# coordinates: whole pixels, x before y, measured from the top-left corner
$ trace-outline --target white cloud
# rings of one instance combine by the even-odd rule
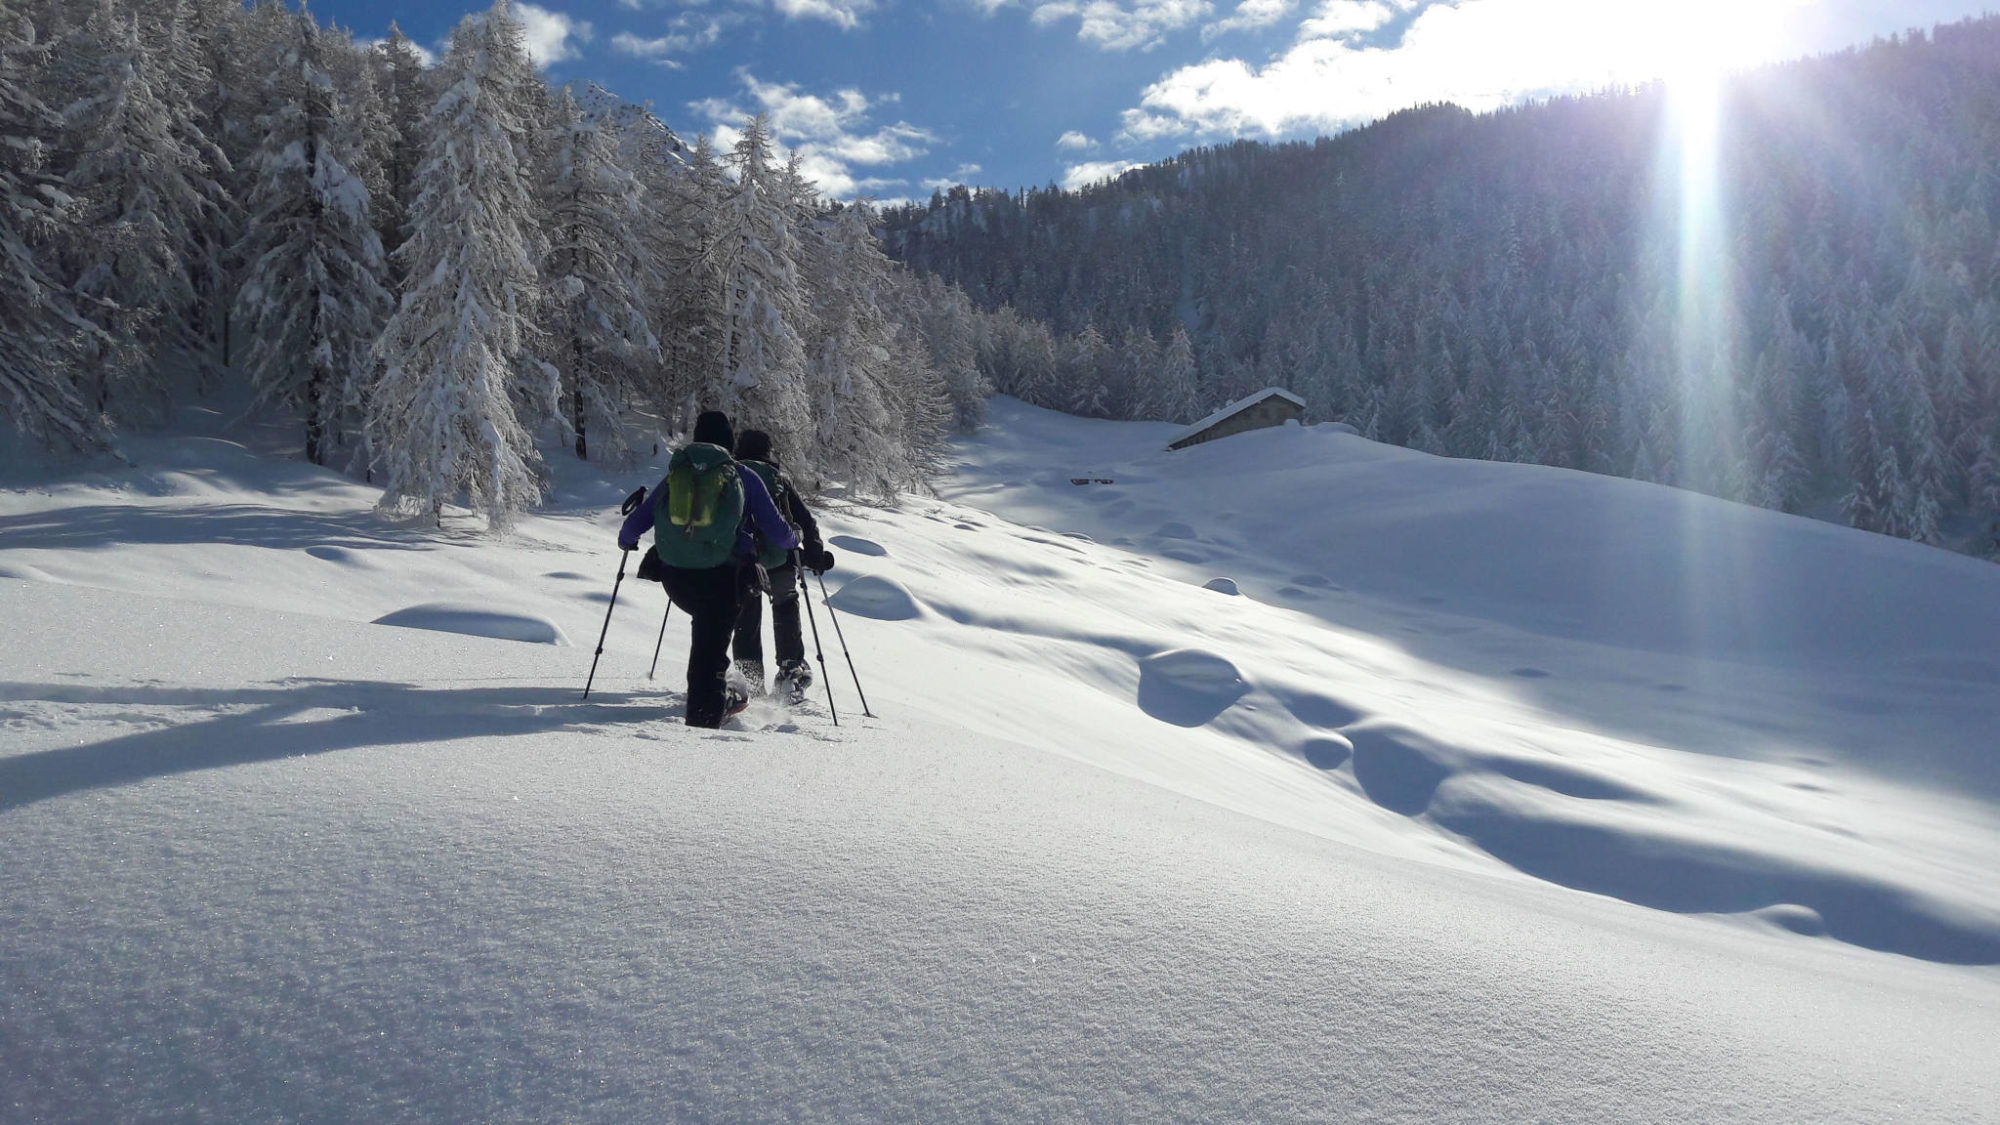
[[[612,37],[610,44],[615,51],[674,68],[682,66],[674,56],[689,54],[716,44],[727,29],[745,17],[735,13],[714,14],[682,12],[669,22],[667,34],[659,37],[645,37],[622,31]]]
[[[1065,172],[1061,184],[1064,189],[1073,191],[1098,182],[1114,178],[1128,170],[1141,166],[1141,162],[1127,161],[1095,161],[1071,165]]]
[[[1239,59],[1213,59],[1176,70],[1150,86],[1122,121],[1125,139],[1147,141],[1173,136],[1273,136],[1338,129],[1427,102],[1451,101],[1481,111],[1540,95],[1634,84],[1669,74],[1693,60],[1716,66],[1739,66],[1784,56],[1790,50],[1783,28],[1816,0],[1466,0],[1458,4],[1435,3],[1421,11],[1396,44],[1369,45],[1360,34],[1380,28],[1394,13],[1374,0],[1329,0],[1303,25],[1312,33],[1261,68]]]
[[[874,0],[771,0],[773,7],[788,19],[820,19],[828,21],[845,30],[850,30],[858,26],[863,16],[873,11],[876,6]]]
[[[537,66],[541,68],[583,56],[580,48],[572,45],[571,39],[587,44],[593,37],[592,25],[569,15],[518,0],[512,5],[514,17],[523,29],[525,49]]]
[[[1098,147],[1098,142],[1080,131],[1071,130],[1063,133],[1057,140],[1055,145],[1059,149],[1073,151],[1092,151]]]
[[[673,52],[677,46],[671,37],[644,38],[629,32],[618,32],[611,38],[610,45],[617,52],[642,58],[659,59]]]
[[[921,181],[924,187],[935,191],[939,191],[962,184],[967,184],[984,169],[981,165],[974,163],[963,163],[948,176]]]
[[[1205,42],[1232,31],[1261,29],[1275,24],[1291,14],[1295,6],[1295,0],[1241,0],[1232,16],[1206,25],[1202,28],[1201,35]]]
[[[1213,8],[1209,0],[1042,0],[1031,4],[1031,20],[1037,27],[1045,27],[1073,18],[1079,21],[1078,38],[1106,50],[1148,50],[1162,43],[1167,33],[1195,24],[1210,14]],[[986,5],[991,10],[1002,5]]]
[[[1334,38],[1376,31],[1394,19],[1395,10],[1382,0],[1325,0],[1315,15],[1303,22],[1299,28],[1298,39]],[[1412,6],[1405,2],[1404,7]]]
[[[798,154],[803,170],[825,196],[844,199],[907,183],[905,179],[855,175],[854,167],[895,165],[923,156],[937,140],[933,132],[905,121],[876,126],[870,119],[874,111],[897,100],[894,96],[873,100],[855,88],[841,89],[826,97],[803,92],[794,84],[762,82],[744,70],[738,73],[750,102],[747,106],[717,98],[690,103],[690,108],[711,120],[718,148],[728,148],[740,135],[738,124],[758,112],[766,114],[782,155]]]

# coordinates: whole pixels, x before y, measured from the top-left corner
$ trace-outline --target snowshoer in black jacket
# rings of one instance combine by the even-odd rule
[[[673,603],[688,613],[692,637],[687,672],[686,719],[689,726],[713,728],[744,706],[744,695],[727,684],[730,639],[747,592],[755,586],[755,553],[761,541],[789,550],[798,547],[797,535],[775,507],[759,473],[732,460],[733,430],[725,414],[712,410],[698,417],[690,444],[674,454],[650,501],[633,510],[619,531],[620,549],[635,550],[643,533],[652,529],[656,541],[650,552],[659,565],[657,573]],[[642,575],[652,569],[642,563]]]
[[[833,555],[823,547],[818,525],[793,483],[781,470],[768,433],[750,428],[738,435],[734,453],[736,461],[759,475],[778,509],[798,532],[803,545],[796,554],[760,536],[758,560],[768,576],[778,690],[794,700],[802,698],[813,679],[803,649],[799,586],[801,568],[820,575],[833,566]],[[762,640],[762,594],[753,587],[744,599],[735,628],[734,653],[736,665],[754,693],[763,691],[765,668]]]

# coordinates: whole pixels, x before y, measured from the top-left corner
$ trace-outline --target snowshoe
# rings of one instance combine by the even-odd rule
[[[731,684],[726,690],[723,716],[724,720],[740,714],[747,709],[750,701],[748,694]]]
[[[789,661],[779,667],[777,678],[777,688],[787,703],[796,704],[804,701],[808,690],[814,681],[809,666],[803,661]]]

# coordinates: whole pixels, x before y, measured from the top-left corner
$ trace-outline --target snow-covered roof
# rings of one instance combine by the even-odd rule
[[[1273,386],[1256,392],[1225,406],[1176,433],[1168,440],[1167,445],[1172,446],[1209,428],[1229,417],[1275,396],[1282,398],[1296,405],[1303,410],[1307,405],[1301,397],[1285,389]]]

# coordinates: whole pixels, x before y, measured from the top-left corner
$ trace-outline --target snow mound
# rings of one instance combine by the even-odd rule
[[[1215,592],[1231,596],[1239,596],[1241,592],[1236,582],[1232,579],[1225,577],[1216,577],[1203,584],[1203,588]]]
[[[57,583],[62,581],[36,567],[23,563],[0,563],[0,579],[12,579],[50,583]]]
[[[363,565],[363,556],[358,552],[342,546],[321,544],[309,547],[304,550],[307,555],[316,559],[345,566]]]
[[[1176,649],[1141,659],[1138,704],[1151,717],[1182,727],[1196,727],[1209,723],[1240,699],[1250,689],[1233,663],[1213,653],[1192,649]]]
[[[375,619],[376,624],[567,647],[570,643],[557,625],[543,617],[502,612],[464,603],[436,602],[407,607]]]
[[[1353,746],[1349,740],[1335,732],[1308,740],[1300,748],[1301,756],[1311,765],[1320,770],[1335,770],[1352,758]]]
[[[885,557],[888,553],[887,549],[877,542],[849,535],[833,535],[827,541],[829,545],[854,554],[872,557]]]
[[[840,611],[877,620],[898,621],[919,618],[923,613],[921,603],[901,584],[885,577],[870,575],[851,580],[829,598],[828,603]]]
[[[1386,810],[1435,823],[1525,874],[1554,883],[1676,913],[1749,914],[1800,934],[1828,936],[1858,946],[1946,963],[1991,964],[2000,961],[2000,913],[1957,893],[1934,893],[1828,848],[1771,833],[1749,833],[1713,817],[1714,807],[1697,798],[1655,793],[1627,780],[1558,760],[1455,746],[1398,724],[1373,720],[1348,730],[1354,775],[1368,797]],[[1301,751],[1316,766],[1333,755],[1323,743]]]

